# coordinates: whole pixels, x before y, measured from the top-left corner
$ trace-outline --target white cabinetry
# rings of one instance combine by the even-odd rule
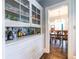
[[[35,1],[37,0],[5,0],[5,6],[8,6],[6,7],[5,8],[5,27],[31,27],[42,28],[42,24],[41,23],[42,19],[41,14],[42,16],[42,7]],[[40,59],[41,55],[42,57],[44,46],[44,39],[42,33],[39,35],[35,35],[31,37],[30,35],[30,37],[26,37],[26,36],[20,40],[13,42],[9,44],[5,44],[5,59]],[[32,21],[32,5],[33,5],[38,9],[40,10],[40,24],[34,24]]]
[[[42,7],[35,1],[37,0],[5,0],[5,5],[8,7],[5,7],[5,27],[31,27],[42,28]],[[21,40],[16,41],[9,44],[4,44],[6,45],[5,48],[5,59],[40,59],[41,55],[42,57],[44,46],[44,39],[42,33],[41,34],[35,35],[31,36],[33,37],[29,36],[30,37],[26,36],[22,38],[21,39]],[[40,18],[36,18],[35,20],[39,20],[38,19],[40,20],[40,24],[36,23],[34,24],[32,20],[33,20],[32,17],[32,10],[33,12],[32,8],[33,6],[31,5],[33,5],[37,8],[37,12],[34,12],[38,15],[40,15]],[[40,14],[39,12],[40,9]]]
[[[18,22],[21,22],[22,26],[25,24],[27,28],[28,27],[26,24],[28,24],[28,25],[30,24],[31,27],[41,27],[41,22],[42,22],[42,16],[41,16],[42,15],[42,7],[36,2],[36,0],[5,0],[5,26],[6,26],[10,24],[10,21],[11,21],[11,25],[15,27],[14,22],[16,23],[17,26],[21,26],[21,25],[18,25],[17,20]],[[8,20],[10,20],[9,22],[7,22],[7,18],[8,18]],[[34,11],[34,9],[37,11]],[[12,24],[12,21],[14,21]],[[36,7],[34,8],[34,7]],[[24,24],[23,23],[24,23]],[[25,23],[26,23],[26,24]]]
[[[5,58],[8,59],[40,59],[40,58],[44,52],[43,49],[44,49],[44,45],[43,44],[44,40],[42,35],[37,35],[29,38],[24,38],[24,40],[19,41],[15,42],[12,44],[7,44],[5,48]],[[37,36],[37,38],[35,37]]]

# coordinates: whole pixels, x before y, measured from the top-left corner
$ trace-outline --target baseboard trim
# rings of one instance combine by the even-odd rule
[[[45,48],[44,51],[44,53],[50,53],[50,51],[49,50]]]

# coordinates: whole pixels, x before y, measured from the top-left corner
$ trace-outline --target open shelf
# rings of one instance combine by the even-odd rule
[[[41,33],[41,29],[40,28],[32,27],[5,27],[5,36],[6,40],[5,38],[6,41],[15,40],[16,39],[17,41],[17,38],[20,38],[25,36],[32,35],[40,34]],[[12,36],[12,38],[9,38],[8,35]]]

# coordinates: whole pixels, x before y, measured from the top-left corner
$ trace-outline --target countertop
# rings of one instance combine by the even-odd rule
[[[14,40],[9,40],[5,42],[7,46],[8,45],[15,44],[15,43],[26,40],[28,41],[31,40],[35,40],[33,39],[38,38],[42,35],[40,34],[36,35],[32,35],[20,37]]]

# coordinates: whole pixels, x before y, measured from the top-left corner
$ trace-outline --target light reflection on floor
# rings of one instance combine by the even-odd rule
[[[51,43],[51,52],[49,54],[45,53],[41,58],[42,59],[67,59],[67,46],[66,43],[65,45],[66,41],[63,41],[63,47],[65,48],[61,48],[61,46],[59,46],[59,42],[61,41],[57,40],[56,43],[56,45],[54,41]]]

